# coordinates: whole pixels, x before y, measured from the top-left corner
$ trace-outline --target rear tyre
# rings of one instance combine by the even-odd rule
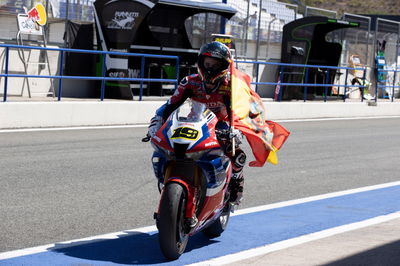
[[[227,202],[222,212],[218,218],[209,226],[204,229],[203,232],[205,235],[211,238],[218,237],[224,232],[228,224],[230,216],[232,205],[228,202]]]
[[[161,250],[165,257],[169,260],[174,260],[178,259],[185,249],[187,244],[189,235],[185,233],[184,229],[186,200],[186,193],[182,186],[176,183],[169,183],[165,188],[162,199],[158,222],[159,236],[159,242]]]

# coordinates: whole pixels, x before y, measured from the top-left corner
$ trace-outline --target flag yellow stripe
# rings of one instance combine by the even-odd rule
[[[247,84],[241,79],[236,78],[238,77],[233,76],[232,79],[233,86],[231,87],[235,88],[232,92],[232,108],[235,112],[235,113],[241,120],[247,117],[250,111],[250,107],[249,103],[251,102],[250,88],[248,88]],[[244,89],[239,89],[239,88],[243,88]]]
[[[276,165],[278,164],[278,160],[277,153],[275,151],[271,150],[268,156],[267,161],[268,162],[272,164]]]

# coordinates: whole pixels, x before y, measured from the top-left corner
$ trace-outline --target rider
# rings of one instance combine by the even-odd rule
[[[200,49],[197,64],[198,74],[188,76],[182,79],[178,87],[167,103],[158,109],[155,116],[151,120],[148,131],[150,136],[154,136],[163,123],[175,109],[177,109],[188,97],[197,102],[205,103],[208,108],[215,113],[219,121],[217,125],[217,129],[229,129],[231,98],[229,67],[232,60],[229,48],[220,42],[212,42],[204,45]],[[246,160],[246,155],[239,147],[235,147],[235,155],[232,154],[232,146],[230,141],[220,141],[225,149],[225,153],[230,157],[233,167],[232,177],[229,185],[231,188],[230,202],[237,205],[241,202],[242,196],[244,180],[242,171]]]

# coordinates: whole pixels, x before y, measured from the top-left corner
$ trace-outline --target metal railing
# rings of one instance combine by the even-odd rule
[[[363,76],[360,80],[366,80],[367,72],[367,67],[362,68],[340,67],[317,65],[290,64],[286,63],[262,62],[256,61],[240,61],[238,60],[234,63],[241,63],[256,64],[256,81],[250,83],[256,86],[255,87],[256,93],[258,90],[258,85],[273,85],[282,87],[283,86],[297,86],[304,87],[303,91],[304,97],[305,102],[307,98],[308,87],[325,87],[323,97],[326,103],[328,96],[328,87],[344,87],[344,92],[342,98],[345,102],[348,94],[347,88],[359,88],[361,92],[361,101],[365,100],[363,96],[364,89],[368,86],[366,84],[358,85],[352,84],[348,84],[349,71],[355,71],[359,70],[363,71]],[[279,78],[277,82],[259,82],[259,69],[260,65],[271,65],[278,66],[279,70],[278,69]],[[285,72],[285,68],[292,68],[294,67],[303,68],[304,70],[300,73],[304,74],[304,82],[285,82],[285,74],[292,74],[292,72]],[[309,69],[312,68],[323,70],[325,77],[325,83],[308,83],[309,79]],[[345,70],[345,84],[340,84],[330,83],[331,71],[337,72],[339,70]],[[276,99],[278,101],[282,101],[282,94],[283,90],[280,88],[278,96]],[[375,95],[375,101],[377,101],[377,97]]]
[[[5,48],[5,61],[4,74],[0,74],[0,78],[4,77],[4,86],[3,101],[7,102],[8,79],[13,77],[22,78],[42,78],[59,79],[58,84],[58,101],[61,101],[62,89],[63,84],[62,83],[63,79],[86,80],[101,80],[100,100],[103,101],[105,94],[105,81],[112,81],[140,82],[140,87],[139,100],[142,100],[143,90],[143,82],[157,82],[174,83],[176,88],[178,84],[179,72],[179,56],[160,55],[136,53],[129,53],[115,52],[91,50],[70,49],[64,48],[54,48],[31,46],[24,46],[4,44],[0,44],[0,48]],[[31,49],[52,51],[56,51],[60,52],[59,69],[59,75],[40,75],[18,74],[9,74],[9,56],[10,49]],[[77,53],[96,54],[102,55],[102,76],[69,76],[63,75],[64,61],[64,54],[67,52]],[[130,57],[140,57],[141,61],[140,78],[128,78],[106,77],[106,59],[107,55]],[[145,58],[171,59],[176,61],[175,70],[175,75],[176,79],[148,78],[144,78]]]
[[[100,100],[103,101],[105,92],[105,81],[112,81],[140,82],[139,100],[142,101],[144,82],[158,82],[173,83],[177,88],[179,76],[179,57],[175,56],[160,55],[133,53],[112,52],[104,51],[84,50],[60,48],[49,48],[0,44],[0,48],[5,48],[5,63],[4,74],[0,74],[0,78],[4,78],[4,83],[3,102],[7,101],[8,78],[16,77],[19,78],[43,78],[58,79],[58,101],[60,101],[62,93],[63,79],[88,80],[101,80],[101,87]],[[307,100],[308,89],[311,87],[317,87],[324,88],[323,99],[326,102],[328,98],[328,93],[329,87],[344,88],[342,98],[345,102],[349,94],[349,88],[359,88],[361,95],[360,100],[364,101],[364,90],[369,86],[364,82],[359,85],[348,83],[349,75],[349,71],[362,71],[363,75],[359,80],[365,81],[367,76],[367,68],[336,67],[332,66],[292,64],[268,62],[235,60],[235,64],[251,64],[255,66],[255,72],[256,80],[251,83],[257,92],[260,85],[272,85],[280,88],[275,100],[282,101],[283,86],[296,86],[303,87],[304,102]],[[59,71],[59,75],[45,75],[9,74],[9,53],[10,49],[32,49],[56,51],[60,52]],[[63,74],[64,54],[67,52],[97,54],[104,55],[102,58],[102,76],[67,76]],[[132,56],[141,58],[141,65],[140,78],[128,78],[106,77],[106,55],[114,55],[127,57]],[[144,78],[145,68],[145,58],[155,58],[176,60],[175,71],[175,79],[149,78]],[[261,82],[259,73],[260,69],[260,65],[266,65],[278,67],[277,82]],[[391,101],[393,101],[395,88],[400,88],[396,83],[396,77],[400,69],[386,69],[380,71],[389,73],[393,71],[393,78],[392,85],[382,84],[376,83],[374,100],[377,101],[379,89],[391,88]],[[310,69],[319,69],[325,76],[323,83],[309,83],[309,76]],[[293,74],[293,68],[301,68],[301,71],[296,71],[303,76],[300,82],[288,82],[285,74]],[[335,77],[338,70],[345,70],[345,75],[344,84],[335,84],[335,82],[330,80]],[[336,96],[339,97],[339,89]],[[292,72],[287,71],[289,68]]]
[[[388,93],[387,99],[388,97],[393,103],[394,99],[395,89],[400,89],[400,84],[400,82],[396,80],[397,73],[399,73],[400,72],[400,68],[396,68],[392,69],[388,68],[386,69],[382,69],[378,71],[381,72],[386,72],[386,76],[387,75],[391,72],[393,72],[393,80],[389,82],[385,82],[384,84],[377,81],[376,80],[375,91],[375,95],[378,95],[380,89],[382,92],[382,98],[385,98],[385,92]],[[387,85],[388,83],[390,84],[391,82],[391,85]],[[387,89],[388,87],[389,89],[389,90]],[[398,84],[399,84],[399,85],[395,85]]]

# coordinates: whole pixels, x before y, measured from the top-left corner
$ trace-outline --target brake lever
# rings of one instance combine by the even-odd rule
[[[142,138],[142,140],[140,141],[145,142],[149,142],[151,138],[151,136],[150,135],[146,135],[146,137]]]

